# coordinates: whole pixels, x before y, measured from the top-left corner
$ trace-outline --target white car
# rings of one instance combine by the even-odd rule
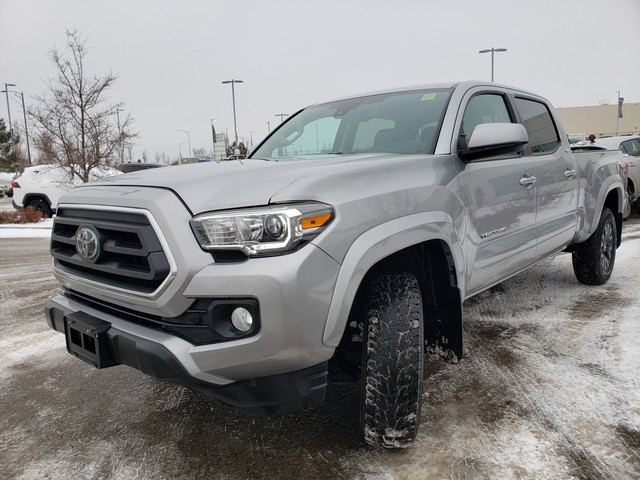
[[[11,183],[13,187],[13,205],[17,210],[30,205],[50,218],[56,210],[59,198],[66,193],[83,182],[72,174],[68,168],[54,165],[40,165],[25,168],[24,172]],[[98,169],[93,169],[90,174],[91,180],[122,173],[118,170],[103,167]]]

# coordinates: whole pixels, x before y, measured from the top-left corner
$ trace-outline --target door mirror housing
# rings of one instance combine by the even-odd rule
[[[514,123],[486,123],[477,125],[473,130],[468,142],[468,147],[458,152],[459,156],[465,161],[469,161],[490,156],[510,154],[515,154],[523,151],[529,142],[528,134],[525,128],[522,124]]]

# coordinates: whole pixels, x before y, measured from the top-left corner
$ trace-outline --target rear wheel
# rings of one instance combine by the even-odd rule
[[[41,198],[36,198],[29,201],[28,206],[32,206],[36,210],[40,211],[45,217],[51,218],[52,214],[51,208],[48,202]]]
[[[416,277],[410,273],[382,274],[371,282],[368,318],[366,322],[362,374],[361,422],[365,441],[369,444],[389,448],[404,448],[409,446],[416,437],[419,425],[422,389],[424,338],[421,292]]]
[[[612,273],[615,260],[617,236],[616,224],[612,213],[608,208],[604,208],[599,221],[598,226],[592,235],[584,242],[575,246],[572,253],[572,257],[574,272],[577,279],[582,283],[590,285],[602,285],[608,281]]]

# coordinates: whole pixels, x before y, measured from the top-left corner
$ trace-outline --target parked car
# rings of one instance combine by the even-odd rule
[[[628,174],[627,189],[629,206],[624,215],[625,220],[629,215],[633,206],[639,214],[640,212],[640,136],[620,136],[600,138],[598,139],[592,136],[589,140],[573,144],[572,148],[595,150],[620,150],[626,159],[628,166]]]
[[[0,197],[3,196],[12,197],[13,193],[11,183],[15,175],[16,174],[5,172],[0,172]]]
[[[74,176],[68,168],[55,165],[40,165],[25,168],[24,172],[12,182],[13,192],[13,206],[17,209],[32,206],[37,210],[41,211],[45,216],[50,217],[56,212],[58,201],[61,196],[75,187],[83,183],[78,177]],[[122,173],[118,170],[105,167],[91,169],[90,179],[95,180]]]
[[[61,198],[51,237],[54,272],[64,289],[45,305],[48,326],[65,335],[68,352],[98,368],[124,364],[160,378],[180,384],[253,414],[278,414],[321,405],[330,381],[361,382],[360,427],[366,443],[391,448],[407,447],[417,434],[423,397],[423,359],[426,351],[457,364],[463,355],[463,301],[554,254],[571,251],[574,276],[583,284],[602,285],[611,277],[621,236],[624,199],[622,153],[571,151],[558,116],[548,101],[532,93],[488,82],[442,83],[361,95],[306,107],[282,124],[242,162],[205,163],[129,174],[76,188]]]

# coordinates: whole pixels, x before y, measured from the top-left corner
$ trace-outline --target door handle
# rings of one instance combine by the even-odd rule
[[[521,185],[528,189],[531,188],[536,181],[536,177],[534,177],[528,174],[525,174],[519,181],[520,185]]]
[[[571,179],[576,178],[577,174],[576,170],[571,169],[567,169],[566,171],[565,169],[564,175],[567,179]]]

